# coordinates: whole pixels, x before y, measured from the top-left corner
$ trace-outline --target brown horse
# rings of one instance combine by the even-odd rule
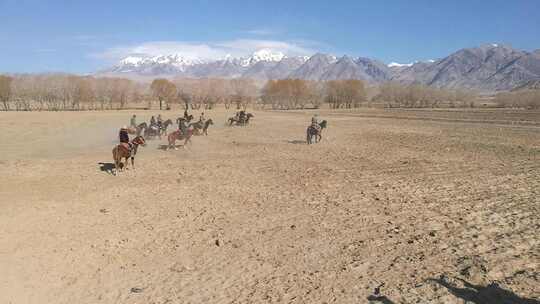
[[[130,152],[129,147],[126,143],[122,143],[113,148],[112,152],[115,165],[115,175],[117,175],[119,170],[126,168],[127,170],[128,162],[128,158],[131,158],[132,167],[134,167],[134,156],[136,155],[137,151],[139,145],[145,146],[146,144],[144,137],[140,136],[136,136],[131,142],[132,148]],[[125,165],[121,162],[124,157],[125,159]]]
[[[188,128],[186,132],[188,134],[184,135],[181,130],[178,130],[169,134],[168,137],[168,145],[167,149],[174,148],[175,150],[177,149],[175,145],[176,140],[180,140],[185,139],[183,147],[185,147],[188,142],[191,142],[191,138],[193,134],[194,130],[192,128]]]
[[[213,121],[212,119],[208,119],[203,123],[200,121],[192,124],[192,125],[194,129],[194,135],[208,135],[208,129],[210,125],[213,125]]]

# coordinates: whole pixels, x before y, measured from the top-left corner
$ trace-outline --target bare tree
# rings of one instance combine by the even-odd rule
[[[166,79],[155,79],[152,83],[150,87],[152,91],[154,96],[158,98],[160,106],[160,110],[162,110],[163,101],[166,101],[167,103],[175,98],[177,94],[177,89],[175,85],[170,81]],[[167,104],[167,108],[169,107]]]
[[[9,104],[11,97],[12,90],[11,89],[11,84],[13,80],[13,78],[6,76],[0,75],[0,100],[2,103],[4,111],[8,111],[10,108]]]

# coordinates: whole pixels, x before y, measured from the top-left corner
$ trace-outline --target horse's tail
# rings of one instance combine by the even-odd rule
[[[306,142],[309,144],[311,141],[310,127],[308,127],[306,131]]]

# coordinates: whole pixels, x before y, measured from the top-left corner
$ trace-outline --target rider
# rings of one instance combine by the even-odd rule
[[[239,113],[239,121],[243,123],[244,122],[246,118],[246,114],[244,110],[241,110]]]
[[[156,125],[156,120],[154,116],[152,116],[150,120],[150,127],[152,127]]]
[[[135,128],[137,127],[136,120],[136,115],[134,114],[131,119],[130,122],[130,126]]]
[[[185,134],[186,124],[187,118],[183,117],[179,117],[176,122],[177,122],[178,126],[178,131],[179,129],[182,134]]]
[[[206,121],[204,112],[201,112],[200,118],[199,119],[199,123],[200,121],[203,125],[205,121]]]
[[[311,126],[315,128],[316,130],[320,131],[321,128],[318,121],[318,114],[316,114],[312,117],[311,122]]]
[[[157,121],[157,125],[159,130],[161,131],[163,126],[163,121],[161,115],[162,114],[158,114]]]
[[[124,126],[120,129],[119,134],[119,138],[120,144],[126,148],[131,152],[132,144],[131,144],[129,139],[128,130],[127,126]]]

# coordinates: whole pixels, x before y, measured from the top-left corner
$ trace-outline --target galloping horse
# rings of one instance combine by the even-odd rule
[[[117,175],[119,170],[121,171],[124,167],[127,169],[128,163],[128,158],[131,158],[132,167],[134,167],[134,158],[136,154],[139,145],[145,146],[146,144],[144,137],[140,136],[136,136],[131,142],[133,148],[132,148],[130,152],[128,145],[124,143],[122,143],[113,148],[112,152],[115,165],[115,175]],[[122,158],[125,158],[125,167],[122,162]]]
[[[175,145],[176,140],[180,140],[185,139],[183,147],[185,147],[188,142],[191,142],[190,138],[192,137],[194,130],[193,128],[188,128],[186,131],[187,134],[184,135],[181,130],[178,130],[173,132],[168,135],[168,145],[167,149],[174,148],[176,151],[177,149]]]
[[[232,126],[233,124],[234,123],[239,126],[243,126],[249,124],[249,120],[252,118],[254,118],[254,115],[250,113],[247,113],[245,117],[243,118],[230,117],[228,120],[229,124],[229,126]]]
[[[307,143],[312,145],[313,141],[313,137],[315,137],[315,143],[319,142],[322,138],[322,130],[327,127],[327,122],[328,121],[324,120],[319,124],[319,129],[311,125],[307,128]]]
[[[200,121],[192,124],[193,127],[195,132],[194,131],[194,135],[208,135],[208,133],[207,131],[210,125],[213,125],[213,121],[212,119],[208,119],[204,124]]]

